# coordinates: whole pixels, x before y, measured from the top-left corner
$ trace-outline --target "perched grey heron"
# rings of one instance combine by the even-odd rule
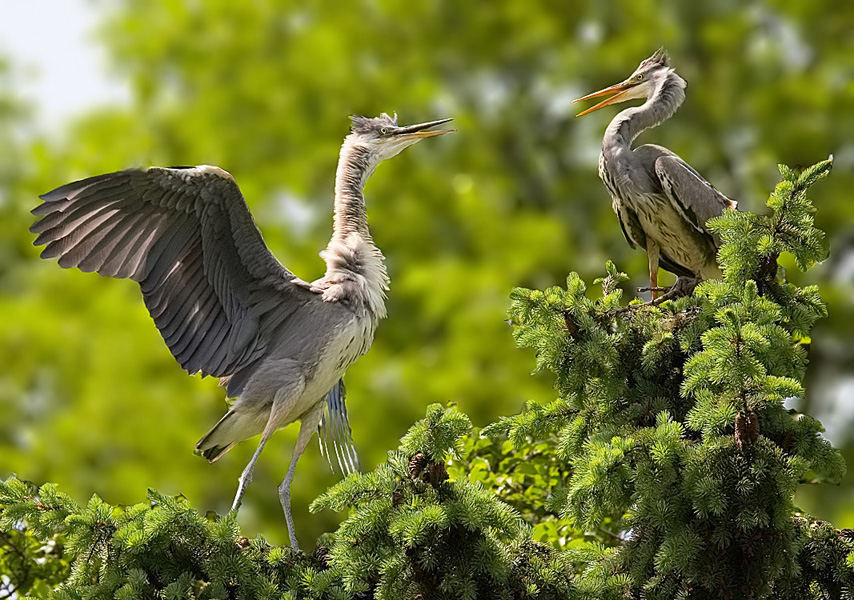
[[[726,208],[736,208],[736,203],[719,192],[681,158],[666,148],[650,143],[631,149],[631,144],[644,130],[657,126],[674,114],[684,100],[686,83],[669,65],[669,57],[662,48],[642,62],[628,79],[573,101],[577,102],[610,94],[615,94],[577,115],[581,116],[609,105],[635,99],[646,99],[642,105],[623,110],[610,123],[605,132],[599,163],[599,175],[611,195],[613,209],[617,213],[624,235],[633,248],[639,246],[648,251],[650,287],[655,302],[659,290],[657,276],[659,266],[677,275],[677,282],[666,296],[687,293],[701,280],[719,278],[721,274],[716,258],[720,240],[705,224],[709,218],[721,215]]]
[[[378,164],[420,140],[450,132],[430,129],[451,119],[400,127],[395,118],[384,114],[377,118],[352,117],[351,130],[341,148],[335,183],[333,235],[323,255],[326,265],[325,276],[309,284],[281,265],[269,251],[232,176],[214,166],[130,169],[69,183],[41,196],[44,202],[31,212],[41,218],[30,228],[38,235],[34,245],[45,245],[41,258],[58,258],[60,266],[138,282],[144,302],[169,349],[186,372],[220,377],[229,398],[236,398],[227,413],[195,446],[212,463],[238,442],[261,433],[260,444],[241,475],[232,510],[238,509],[264,445],[275,431],[299,420],[301,424],[290,464],[279,491],[292,547],[298,548],[290,507],[290,484],[298,460],[316,428],[321,429],[321,447],[332,464],[328,441],[331,437],[342,471],[358,469],[344,403],[342,375],[370,347],[378,321],[386,316],[385,293],[389,282],[382,256],[369,231],[362,188]]]

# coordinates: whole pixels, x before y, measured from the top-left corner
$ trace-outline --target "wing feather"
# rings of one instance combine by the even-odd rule
[[[88,242],[91,247],[88,252],[82,253],[77,266],[81,271],[90,272],[103,269],[104,265],[112,258],[117,247],[126,235],[139,223],[143,216],[138,212],[126,216],[117,211],[112,216],[101,224],[100,231],[92,233]]]
[[[179,355],[179,362],[186,363],[188,372],[196,373],[202,370],[203,365],[199,359],[198,351],[203,345],[209,331],[208,325],[217,297],[208,290],[207,297],[200,306],[194,306],[190,313],[190,317],[188,321],[192,322],[194,335],[187,335],[186,330],[182,338],[183,349]],[[200,334],[197,334],[198,331],[204,331]]]
[[[56,226],[51,232],[44,232],[40,237],[39,244],[46,244],[41,256],[43,258],[55,258],[60,257],[64,259],[67,265],[71,259],[66,259],[65,255],[85,238],[88,231],[95,228],[102,222],[108,219],[113,212],[108,206],[92,213],[80,215],[68,215],[74,219],[67,230]]]
[[[138,218],[134,218],[131,225],[127,227],[125,232],[119,237],[111,256],[106,259],[100,269],[101,273],[106,276],[121,278],[128,278],[135,270],[137,255],[141,247],[145,243],[146,231],[144,227],[139,226],[144,219],[144,215],[140,214]]]
[[[172,277],[159,288],[158,304],[150,309],[151,314],[158,322],[158,327],[162,335],[169,345],[177,344],[178,339],[189,326],[189,321],[187,317],[195,303],[201,302],[210,293],[211,289],[208,283],[200,272],[192,272],[191,278],[181,282],[177,277]],[[179,298],[175,303],[169,304],[167,300],[171,297]],[[188,263],[187,268],[192,269],[195,265]],[[183,288],[182,293],[178,295],[178,288]]]
[[[713,235],[718,246],[717,237],[707,228],[707,221],[722,214],[725,209],[735,209],[738,204],[718,191],[695,170],[678,156],[672,155],[664,155],[655,160],[655,172],[667,197],[684,218],[688,222],[699,232]]]
[[[132,169],[98,176],[67,184],[43,195],[43,202],[31,212],[39,218],[31,228],[44,258],[58,258],[60,266],[135,280],[140,286],[145,304],[173,355],[186,371],[224,377],[250,365],[262,354],[272,332],[307,303],[322,301],[319,294],[281,265],[269,251],[232,176],[216,167],[166,168]]]
[[[641,247],[646,250],[646,235],[635,212],[621,204],[618,206],[615,202],[615,207],[620,225],[623,233],[631,248]]]
[[[209,328],[206,334],[203,348],[198,352],[197,359],[203,367],[199,367],[203,376],[209,375],[209,371],[215,371],[219,363],[214,364],[212,361],[216,358],[216,352],[222,343],[228,330],[228,324],[222,315],[218,315],[215,321]]]

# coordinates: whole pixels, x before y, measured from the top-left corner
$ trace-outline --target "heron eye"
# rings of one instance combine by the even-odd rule
[[[382,127],[380,131],[381,135],[385,135],[388,133],[388,129],[386,127]]]
[[[644,77],[644,75],[643,74],[639,74],[635,77],[636,81],[642,81]]]

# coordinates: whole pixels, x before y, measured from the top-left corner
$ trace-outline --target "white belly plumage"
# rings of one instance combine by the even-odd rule
[[[367,351],[372,343],[375,326],[370,318],[361,319],[355,316],[326,337],[327,343],[319,360],[313,364],[304,364],[294,359],[267,360],[250,379],[243,393],[235,401],[228,416],[219,422],[203,441],[205,446],[224,446],[256,435],[273,422],[276,428],[283,428],[296,421],[301,421],[323,407],[323,402],[327,394],[344,374],[348,367]]]
[[[291,418],[286,420],[295,420],[315,406],[320,402],[344,374],[348,367],[369,349],[373,339],[374,329],[369,319],[361,319],[354,317],[351,321],[347,322],[330,340],[325,349],[311,376],[305,382],[305,387],[302,393],[288,412]]]

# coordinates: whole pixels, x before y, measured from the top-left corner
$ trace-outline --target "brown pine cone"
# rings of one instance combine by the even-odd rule
[[[427,468],[428,478],[429,483],[435,488],[436,487],[448,479],[448,475],[445,463],[441,462],[430,462]]]
[[[410,478],[415,479],[419,478],[419,477],[428,464],[428,460],[424,453],[418,452],[409,459],[408,471]]]
[[[758,439],[760,432],[758,418],[754,411],[750,410],[746,412],[742,411],[736,416],[735,425],[735,439],[740,451],[743,452],[754,445]]]

